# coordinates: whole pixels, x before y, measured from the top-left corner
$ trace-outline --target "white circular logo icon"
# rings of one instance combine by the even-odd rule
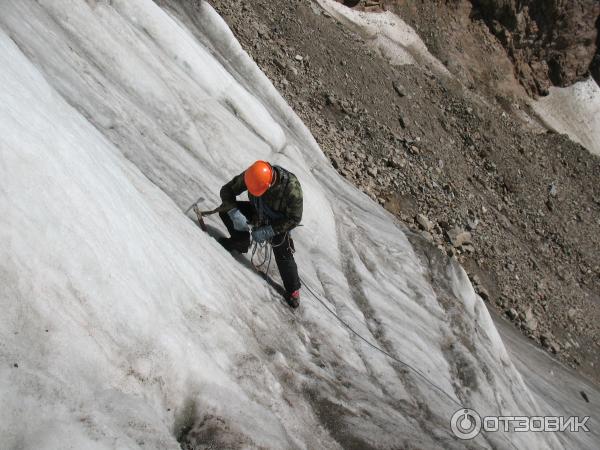
[[[478,413],[471,409],[462,409],[455,412],[451,420],[451,428],[453,432],[459,439],[466,440],[472,439],[480,433],[482,426],[482,420]]]

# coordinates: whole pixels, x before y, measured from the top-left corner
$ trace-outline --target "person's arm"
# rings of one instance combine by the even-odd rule
[[[247,190],[244,180],[244,171],[242,173],[236,176],[230,181],[221,188],[220,193],[220,197],[222,201],[222,206],[228,210],[232,209],[236,207],[236,197],[242,193]]]
[[[273,230],[276,235],[289,231],[299,225],[301,221],[303,212],[303,193],[299,181],[294,177],[289,183],[287,190],[286,205],[284,210],[285,218],[275,221],[272,225]]]

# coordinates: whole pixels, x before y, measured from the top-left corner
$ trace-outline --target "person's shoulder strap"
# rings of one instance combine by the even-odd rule
[[[290,177],[290,172],[280,166],[275,165],[272,167],[276,170],[282,184],[282,192],[286,192],[289,183]]]
[[[282,202],[283,202],[289,187],[290,177],[291,173],[285,169],[280,166],[274,165],[273,167],[277,172],[280,178],[281,188],[277,204],[277,209],[281,209]]]

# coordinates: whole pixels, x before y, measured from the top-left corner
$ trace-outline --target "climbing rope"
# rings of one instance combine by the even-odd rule
[[[257,241],[251,240],[251,262],[254,268],[258,271],[267,263],[265,274],[269,275],[268,274],[270,266],[272,259],[272,249],[277,248],[281,246],[287,241],[290,246],[289,242],[288,237],[289,232],[285,232],[283,236],[281,242],[278,244],[274,244],[272,239],[266,241],[262,243],[258,243]],[[261,252],[260,251],[264,252],[264,257],[263,261],[259,264],[255,263],[255,255]],[[291,250],[293,254],[293,249],[291,249]]]
[[[450,400],[454,404],[463,409],[463,406],[439,386],[428,379],[426,375],[416,368],[394,356],[380,347],[374,344],[364,337],[353,328],[332,309],[328,306],[312,288],[300,277],[300,282],[317,301],[346,328],[359,339],[375,350],[379,352],[410,370]],[[252,241],[252,248],[251,261],[256,270],[260,271],[260,268],[267,264],[266,272],[267,274],[271,263],[272,248],[280,246],[286,241],[287,234],[286,232],[280,244],[274,246],[271,240],[260,243]],[[259,249],[265,252],[264,260],[259,264],[256,264],[254,260],[256,254]]]
[[[373,349],[379,352],[410,370],[418,376],[429,385],[445,396],[452,404],[456,405],[463,410],[464,406],[456,400],[442,388],[429,379],[425,374],[418,369],[403,361],[371,342],[355,330],[334,311],[322,300],[319,295],[315,293],[311,287],[301,279],[300,280],[301,284],[305,287],[314,298],[346,328],[357,337]],[[505,438],[513,449],[517,450],[517,447],[506,435]],[[482,435],[487,433],[482,429],[481,431]]]
[[[418,369],[394,356],[380,347],[374,344],[364,337],[353,328],[323,301],[304,280],[300,279],[301,284],[305,287],[314,298],[346,328],[357,337],[373,349],[379,352],[415,373],[417,375],[427,383],[445,396],[454,404],[463,409],[463,405],[457,401],[444,390],[427,378],[427,376]]]
[[[267,263],[267,266],[265,272],[267,275],[269,270],[271,262],[272,253],[269,242],[259,243],[255,241],[251,241],[251,262],[254,268],[258,271]],[[258,263],[255,262],[255,256],[261,252],[263,252],[264,258],[262,262]]]
[[[317,301],[347,329],[358,338],[370,347],[416,374],[419,377],[426,383],[442,394],[454,405],[458,406],[459,409],[464,409],[464,406],[456,400],[442,388],[432,381],[421,371],[391,354],[387,351],[376,345],[371,342],[359,333],[333,310],[326,303],[301,277],[300,282]],[[282,245],[286,241],[287,234],[279,245],[274,246],[270,240],[260,244],[252,240],[252,263],[257,270],[263,266],[268,257],[267,273],[265,273],[268,277],[268,271],[271,259],[272,248]],[[257,248],[268,251],[268,255],[259,266],[254,265],[253,261]],[[517,450],[516,446],[507,436],[503,436],[508,442],[513,449]],[[483,436],[488,432],[482,429],[481,432]]]

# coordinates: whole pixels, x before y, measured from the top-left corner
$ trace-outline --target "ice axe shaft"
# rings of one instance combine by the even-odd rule
[[[227,206],[221,205],[215,209],[208,211],[201,211],[195,203],[192,207],[197,216],[200,226],[203,231],[207,232],[208,230],[203,218],[206,216],[212,215],[218,213],[227,211],[229,208]]]

